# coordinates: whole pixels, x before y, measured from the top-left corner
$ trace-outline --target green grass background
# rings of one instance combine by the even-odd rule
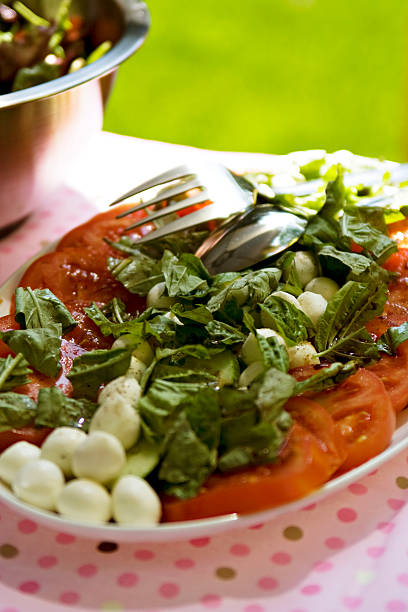
[[[324,148],[330,151],[344,147],[360,154],[404,160],[408,152],[408,124],[405,119],[408,102],[408,91],[405,87],[408,49],[405,42],[408,25],[404,0],[147,0],[152,18],[151,30],[143,48],[122,66],[106,115],[105,129],[123,134],[214,149],[284,153],[297,149]]]

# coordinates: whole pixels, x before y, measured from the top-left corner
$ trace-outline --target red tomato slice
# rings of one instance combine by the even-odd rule
[[[118,257],[118,251],[112,249],[103,239],[106,238],[113,242],[118,241],[121,236],[125,234],[125,229],[135,222],[145,217],[146,213],[142,210],[117,220],[116,216],[124,212],[132,207],[132,205],[127,204],[113,207],[106,211],[96,215],[86,222],[74,228],[63,237],[57,246],[57,250],[62,250],[66,248],[76,248],[93,247],[97,249],[100,255],[106,258],[110,253]],[[143,235],[153,228],[152,224],[147,224],[139,229],[133,230],[133,234],[139,235]]]
[[[294,423],[285,446],[277,463],[255,467],[231,474],[215,474],[210,477],[196,497],[187,500],[165,497],[163,501],[163,521],[180,521],[205,518],[235,512],[245,514],[273,507],[299,498],[306,495],[329,479],[333,472],[333,463],[331,455],[318,438],[299,423]]]
[[[0,331],[4,332],[12,330],[19,329],[19,326],[12,315],[7,315],[0,318]],[[9,347],[0,339],[0,358],[4,358],[11,354],[13,354]]]
[[[52,429],[48,428],[37,428],[28,426],[20,429],[13,429],[0,432],[0,452],[1,452],[13,444],[20,441],[26,441],[36,445],[41,446],[47,436],[51,433]]]
[[[358,372],[336,387],[312,395],[312,399],[325,407],[336,423],[346,443],[348,455],[340,470],[342,472],[349,470],[361,464],[380,453],[388,446],[395,428],[395,415],[390,398],[382,381],[372,372],[366,369],[360,369]]]
[[[397,413],[404,409],[408,404],[408,340],[397,348],[397,355],[393,356],[383,355],[379,361],[367,369],[376,374],[381,379],[390,398],[393,409]]]
[[[44,255],[31,264],[20,281],[20,286],[34,288],[49,288],[62,302],[80,300],[84,301],[109,302],[115,296],[126,302],[131,298],[131,294],[118,282],[114,279],[106,267],[106,260],[90,247],[84,248],[69,248]]]

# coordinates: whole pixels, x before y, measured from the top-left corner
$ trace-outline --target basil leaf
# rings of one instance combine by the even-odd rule
[[[190,297],[203,297],[208,293],[209,287],[207,280],[210,278],[201,261],[196,257],[190,254],[183,254],[179,257],[166,250],[163,255],[161,263],[164,279],[169,297],[182,297],[187,300]]]
[[[341,220],[341,224],[343,235],[349,238],[365,249],[363,250],[374,257],[378,263],[382,263],[393,253],[398,250],[397,243],[379,230],[360,219],[358,209],[354,209],[352,215],[350,212],[344,214]]]
[[[6,431],[12,429],[18,429],[34,423],[36,412],[36,403],[28,396],[11,392],[0,393],[0,431]]]
[[[27,376],[31,371],[28,366],[29,365],[20,352],[14,358],[10,355],[5,358],[0,358],[0,391],[9,391],[18,386],[26,384],[29,380]]]
[[[266,422],[273,422],[280,415],[282,407],[285,403],[294,393],[296,381],[291,375],[271,367],[265,373],[256,398],[255,403],[259,409],[262,416],[262,420]],[[254,384],[260,384],[255,382]]]
[[[288,372],[289,368],[289,359],[288,352],[285,346],[280,343],[275,337],[266,338],[260,334],[256,332],[256,337],[265,369],[274,368],[283,372]]]
[[[62,330],[62,326],[59,322],[58,324],[50,324],[44,328],[20,330],[13,330],[6,332],[0,332],[0,338],[11,348],[14,353],[21,353],[25,358],[37,371],[52,377],[56,377],[60,367],[59,361]]]
[[[313,375],[303,381],[296,382],[295,393],[293,394],[297,395],[309,391],[317,392],[328,388],[338,384],[356,372],[359,366],[355,361],[350,361],[344,364],[337,362],[333,363],[326,367],[320,369]]]
[[[124,334],[131,334],[142,339],[144,327],[143,323],[137,319],[117,321],[111,321],[98,306],[94,301],[89,307],[84,307],[83,310],[87,315],[100,329],[103,335],[106,336],[112,335],[116,338]]]
[[[408,340],[408,322],[404,322],[399,326],[390,327],[384,334],[377,339],[377,346],[380,352],[384,352],[390,355],[394,355],[399,345]]]
[[[184,323],[195,322],[195,323],[205,325],[213,320],[213,316],[206,306],[201,305],[191,308],[180,303],[176,303],[171,307],[171,311]]]
[[[308,339],[308,337],[314,333],[314,328],[313,324],[304,312],[292,304],[278,296],[271,295],[264,304],[260,304],[260,308],[262,312],[262,320],[264,325],[271,328],[282,336],[288,346],[293,346]]]
[[[360,254],[342,251],[327,245],[319,250],[318,255],[324,275],[339,281],[343,282],[350,271],[355,275],[358,276],[369,270],[372,263],[372,260],[365,256]]]
[[[239,343],[244,342],[247,335],[235,327],[221,322],[214,319],[209,322],[206,326],[205,329],[209,337],[210,342],[216,344],[223,344],[227,346]]]
[[[196,395],[188,398],[181,411],[171,424],[166,435],[166,447],[160,467],[158,477],[167,493],[185,499],[195,496],[204,482],[215,469],[217,461],[217,450],[220,432],[220,412],[215,392],[209,389],[205,389]]]
[[[75,358],[72,368],[67,376],[73,385],[75,398],[82,397],[92,400],[96,398],[100,385],[120,376],[126,373],[129,367],[131,359],[131,350],[124,348],[108,349],[110,350],[99,349],[85,353]]]
[[[15,319],[20,325],[21,329],[40,328],[48,327],[51,324],[61,324],[63,333],[67,333],[77,325],[77,324],[66,307],[49,289],[36,289],[17,287],[15,294]]]
[[[116,280],[122,283],[129,292],[137,294],[144,297],[154,285],[164,280],[160,263],[156,260],[144,254],[140,250],[132,257],[122,259],[108,258],[108,268]]]
[[[238,277],[220,291],[211,297],[207,304],[208,309],[213,313],[219,311],[222,316],[227,318],[226,322],[230,321],[241,322],[243,315],[243,306],[254,306],[265,301],[265,300],[277,286],[281,276],[281,271],[276,268],[266,268],[258,271],[252,271],[245,273]],[[212,294],[215,290],[213,285]]]
[[[384,307],[387,297],[387,286],[383,284],[366,284],[353,281],[348,281],[334,296],[329,302],[324,313],[319,319],[315,341],[316,349],[328,359],[333,360],[351,357],[370,360],[379,356],[375,343],[364,327],[367,322],[383,312]]]
[[[80,428],[88,432],[91,419],[97,408],[96,404],[84,399],[80,400],[66,397],[62,391],[57,387],[41,388],[38,397],[37,413],[35,420],[36,425],[53,428],[66,426]]]

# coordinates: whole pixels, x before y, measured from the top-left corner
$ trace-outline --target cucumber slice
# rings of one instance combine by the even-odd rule
[[[145,440],[139,443],[129,451],[127,452],[126,463],[119,476],[120,477],[126,475],[133,475],[145,478],[158,464],[160,457],[157,446],[154,445]]]
[[[187,358],[185,362],[185,366],[187,369],[198,370],[204,370],[217,377],[219,386],[233,385],[237,383],[240,375],[240,369],[237,357],[231,351],[227,350],[216,355],[210,359],[205,359]]]

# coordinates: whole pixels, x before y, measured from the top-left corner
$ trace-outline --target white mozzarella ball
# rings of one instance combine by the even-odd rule
[[[98,403],[100,404],[113,401],[119,397],[129,404],[136,406],[140,398],[141,390],[140,386],[137,380],[129,376],[120,376],[111,381],[103,388],[98,397]]]
[[[151,307],[159,309],[167,309],[175,303],[176,299],[172,297],[164,295],[166,287],[165,282],[159,282],[150,289],[147,295],[146,301],[147,307]]]
[[[94,431],[88,435],[86,439],[78,445],[74,452],[72,461],[73,473],[79,478],[88,478],[101,483],[106,483],[117,477],[126,464],[126,457],[124,449],[118,438],[104,431]]]
[[[289,367],[292,368],[301,367],[307,365],[315,365],[320,363],[319,357],[317,356],[317,352],[314,346],[309,342],[304,342],[292,347],[288,347]]]
[[[61,427],[54,430],[46,439],[41,448],[41,458],[51,461],[60,467],[63,473],[68,477],[72,476],[72,457],[76,448],[88,435],[84,432],[77,428]]]
[[[73,479],[64,486],[59,495],[56,504],[56,508],[61,515],[67,518],[81,521],[97,523],[109,521],[112,515],[112,502],[111,497],[106,489],[100,484],[91,480],[85,479]]]
[[[302,287],[309,283],[313,278],[317,276],[318,272],[318,267],[314,256],[311,252],[305,251],[299,251],[295,253],[293,262],[296,268],[297,275],[300,283]]]
[[[242,372],[239,379],[239,387],[248,387],[264,370],[264,366],[262,361],[254,361],[246,368]]]
[[[262,361],[262,354],[259,348],[258,342],[256,336],[251,332],[246,339],[242,346],[241,351],[241,356],[244,362],[249,365],[255,361]],[[278,333],[273,330],[269,328],[261,328],[256,330],[257,333],[265,338],[274,337],[277,339],[280,344],[285,344],[284,340]]]
[[[132,356],[131,359],[130,365],[126,373],[126,376],[135,378],[139,383],[143,375],[143,374],[147,367],[146,364],[136,357]]]
[[[333,280],[329,278],[325,277],[316,277],[309,282],[305,287],[305,291],[316,293],[322,295],[328,302],[334,296],[339,289],[339,285]]]
[[[137,346],[133,347],[132,355],[139,359],[144,363],[148,365],[153,361],[154,355],[153,351],[150,345],[147,341],[143,340]],[[134,344],[134,338],[130,334],[126,334],[121,336],[114,341],[111,348],[126,348]]]
[[[327,300],[321,295],[310,291],[306,291],[298,297],[299,304],[302,310],[309,318],[315,326],[316,326],[320,318],[326,310],[327,304]]]
[[[31,461],[39,458],[41,452],[39,447],[25,441],[20,441],[15,443],[3,451],[0,457],[0,478],[10,485],[16,474],[22,466]]]
[[[140,397],[141,391],[140,385],[136,379],[129,376],[121,376],[109,382],[101,392],[98,399],[99,407],[92,417],[90,425],[90,432],[99,431],[105,431],[117,437],[121,442],[125,449],[131,448],[136,442],[140,433],[140,417],[136,410],[136,407]]]
[[[12,490],[17,497],[22,500],[37,507],[48,510],[54,510],[56,506],[56,501],[64,485],[64,477],[60,468],[54,463],[45,459],[39,458],[25,464],[16,474],[12,482]]]
[[[115,485],[112,492],[113,510],[113,516],[117,523],[135,526],[142,526],[155,525],[160,521],[161,513],[161,503],[157,494],[147,481],[137,476],[128,475],[120,478]]]
[[[271,294],[271,296],[273,296],[278,297],[290,303],[296,307],[296,308],[300,309],[300,307],[297,298],[291,294],[287,292],[283,291],[276,291]]]

